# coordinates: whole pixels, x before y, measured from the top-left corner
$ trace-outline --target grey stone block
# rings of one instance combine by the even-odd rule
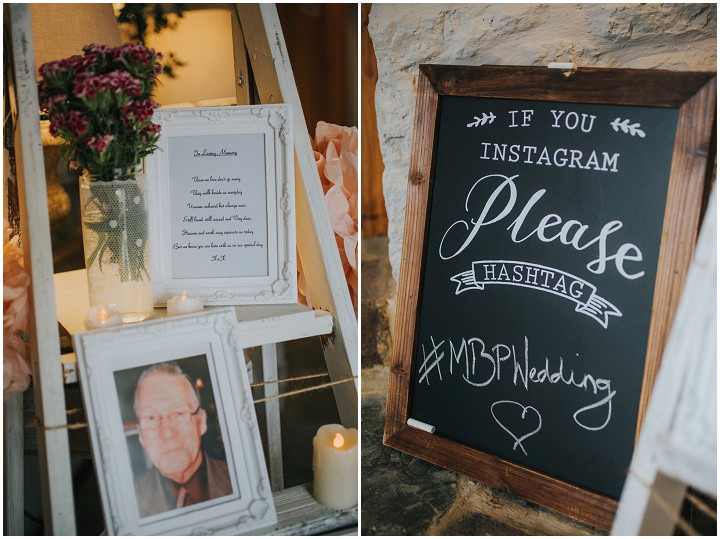
[[[361,534],[366,535],[422,535],[433,521],[447,510],[455,502],[456,486],[455,474],[382,445],[386,397],[363,397],[362,402],[362,458],[361,469],[362,525]]]

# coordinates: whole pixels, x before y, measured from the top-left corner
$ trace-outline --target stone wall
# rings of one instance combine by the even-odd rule
[[[377,122],[385,168],[383,186],[389,221],[389,254],[394,278],[398,278],[404,220],[407,174],[409,165],[415,104],[415,85],[419,63],[474,65],[490,64],[542,66],[554,61],[573,61],[580,67],[635,68],[701,71],[716,71],[717,6],[712,4],[377,4],[371,9],[368,28],[375,47],[379,74],[376,95]]]

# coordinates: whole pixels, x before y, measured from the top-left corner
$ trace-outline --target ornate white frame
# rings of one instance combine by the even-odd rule
[[[292,135],[292,113],[288,104],[274,105],[264,105],[162,109],[155,111],[153,121],[162,127],[158,148],[144,163],[148,177],[149,235],[151,254],[151,275],[156,306],[164,306],[169,298],[187,291],[188,295],[202,297],[207,305],[278,304],[298,303],[295,230],[294,166]],[[266,200],[268,240],[268,275],[250,277],[173,279],[170,232],[170,161],[173,157],[168,150],[169,139],[174,137],[232,135],[238,134],[264,134],[266,182]]]
[[[108,535],[236,535],[273,525],[277,520],[242,349],[242,333],[233,308],[208,309],[195,314],[158,319],[126,326],[76,333],[74,339],[95,464]],[[189,508],[169,511],[140,519],[131,466],[115,384],[114,372],[204,354],[208,360],[218,414],[224,427],[223,434],[233,489],[232,495],[203,503],[193,510]]]

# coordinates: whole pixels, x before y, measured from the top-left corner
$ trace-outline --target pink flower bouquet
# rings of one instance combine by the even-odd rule
[[[83,47],[84,54],[42,64],[39,70],[41,78],[39,85],[40,103],[43,113],[48,115],[50,134],[65,140],[65,155],[71,167],[83,170],[89,186],[81,191],[86,263],[88,270],[96,263],[100,270],[92,275],[106,274],[103,268],[118,268],[121,283],[149,279],[146,256],[147,234],[147,218],[143,190],[135,178],[136,169],[144,157],[155,151],[160,134],[160,126],[152,122],[153,112],[159,106],[151,97],[161,71],[160,54],[139,44],[128,43],[117,47],[93,44]],[[109,183],[114,180],[123,180],[122,189]],[[126,205],[123,200],[135,202]]]
[[[137,44],[129,43],[113,48],[103,45],[91,44],[83,48],[84,54],[42,64],[39,70],[41,78],[39,89],[41,109],[49,117],[51,134],[66,141],[66,157],[73,168],[82,168],[100,179],[113,179],[116,169],[129,169],[139,164],[141,159],[155,150],[160,128],[151,122],[154,109],[159,106],[150,98],[161,69],[161,54]]]

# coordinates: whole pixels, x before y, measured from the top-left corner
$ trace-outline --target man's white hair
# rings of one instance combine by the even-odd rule
[[[188,383],[196,400],[196,407],[201,406],[201,399],[198,391],[191,379],[180,367],[176,362],[172,361],[173,362],[165,362],[152,365],[143,371],[138,380],[134,395],[134,409],[137,416],[137,408],[139,388],[144,380],[151,375],[159,374],[174,375],[184,378]]]

